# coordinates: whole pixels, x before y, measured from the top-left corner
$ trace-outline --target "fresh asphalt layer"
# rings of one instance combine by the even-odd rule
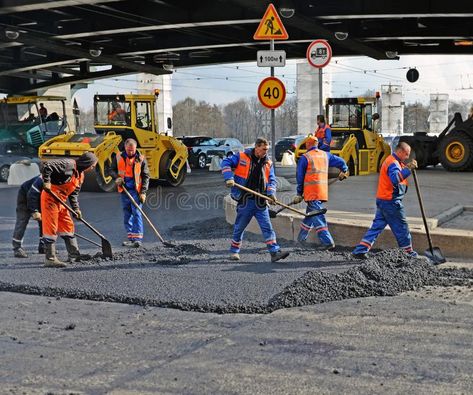
[[[114,260],[95,259],[87,262],[74,263],[62,270],[41,267],[43,256],[34,253],[36,245],[36,225],[32,220],[25,238],[25,247],[31,253],[29,259],[12,258],[10,239],[13,228],[17,188],[1,188],[0,193],[2,201],[0,215],[2,219],[0,253],[0,289],[42,295],[58,295],[79,298],[174,307],[187,310],[222,312],[268,312],[268,305],[308,271],[320,271],[330,274],[337,274],[358,266],[361,262],[352,260],[347,249],[338,249],[332,253],[311,251],[280,239],[283,248],[292,254],[287,259],[274,264],[270,262],[260,235],[246,234],[240,263],[227,260],[232,227],[224,222],[222,204],[223,198],[228,191],[224,186],[219,173],[197,171],[190,176],[181,188],[153,188],[148,195],[146,210],[152,220],[165,237],[175,241],[177,248],[166,248],[157,241],[150,227],[146,226],[144,248],[130,251],[120,246],[124,236],[119,195],[82,192],[80,198],[83,216],[101,231],[112,243],[115,253]],[[336,183],[331,189],[331,206],[342,200],[341,206],[352,201],[354,206],[374,176],[366,177],[354,177],[343,183]],[[440,171],[425,172],[429,177],[429,185],[435,185],[441,177]],[[97,248],[79,240],[82,251],[93,254],[97,252]],[[80,222],[76,232],[97,239]],[[291,178],[294,169],[281,169],[277,172]],[[398,287],[397,292],[413,288],[407,279],[403,286]],[[61,256],[65,258],[63,243],[59,239],[58,246]],[[413,286],[438,284],[431,280]],[[343,198],[346,190],[350,190],[350,200]],[[394,259],[388,256],[386,264]],[[358,192],[352,190],[360,184]],[[447,203],[439,200],[439,204]]]

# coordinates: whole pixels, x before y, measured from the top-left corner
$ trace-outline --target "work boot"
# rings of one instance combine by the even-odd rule
[[[353,253],[351,254],[353,258],[362,260],[366,260],[368,258],[367,253]]]
[[[229,260],[234,261],[239,261],[240,259],[240,255],[237,253],[233,253],[229,256]]]
[[[14,257],[19,258],[27,258],[28,256],[28,255],[24,249],[20,247],[14,249]]]
[[[272,252],[270,255],[271,255],[271,262],[275,262],[286,258],[289,256],[289,252],[284,252],[280,250],[276,252]]]
[[[55,267],[59,268],[62,267],[66,267],[67,265],[66,263],[59,260],[56,255],[56,248],[55,243],[49,243],[45,244],[45,254],[44,267]]]
[[[40,242],[38,245],[38,253],[41,254],[45,254],[45,247],[44,243]]]
[[[137,240],[135,241],[134,241],[132,246],[135,248],[137,248],[141,247],[142,243],[142,242]]]
[[[68,262],[76,262],[84,260],[88,260],[91,259],[91,255],[87,254],[82,254],[80,253],[78,245],[77,240],[75,237],[71,238],[72,237],[65,237],[64,240],[65,241],[66,249],[68,253]]]
[[[133,247],[134,245],[134,241],[132,240],[127,240],[122,242],[122,246],[129,247]]]
[[[330,251],[334,249],[335,249],[335,244],[331,243],[333,244],[321,244],[316,246],[315,249],[315,250],[320,251]]]

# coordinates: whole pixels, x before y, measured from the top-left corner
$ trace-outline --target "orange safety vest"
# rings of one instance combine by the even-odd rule
[[[305,201],[311,201],[315,200],[324,201],[328,201],[328,156],[326,152],[318,149],[313,149],[304,154],[308,163],[304,179],[303,197]]]
[[[241,151],[239,163],[235,169],[234,175],[248,181],[251,165],[251,157],[245,153]],[[263,169],[264,179],[264,189],[269,181],[270,170],[272,165],[272,161],[268,159],[265,164]]]
[[[123,179],[127,178],[133,178],[134,176],[136,190],[139,194],[141,191],[142,182],[141,171],[141,164],[143,159],[141,155],[137,157],[129,158],[128,157],[124,158],[121,154],[118,163],[118,175]],[[118,192],[123,192],[123,186],[117,186]]]
[[[320,141],[318,142],[324,143],[323,139],[324,140],[326,136],[326,130],[328,127],[326,123],[325,126],[322,128],[319,127],[316,132],[315,137]]]
[[[380,170],[380,174],[379,179],[377,193],[377,198],[383,200],[392,200],[394,190],[394,186],[388,174],[388,169],[391,164],[396,163],[400,165],[401,169],[405,168],[405,165],[397,160],[393,155],[389,155],[383,163]],[[408,179],[403,179],[405,180],[400,180],[400,184],[408,186]]]

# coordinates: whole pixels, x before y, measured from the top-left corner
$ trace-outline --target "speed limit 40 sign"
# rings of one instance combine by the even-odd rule
[[[268,77],[263,80],[259,85],[258,90],[258,96],[259,100],[263,106],[270,109],[274,109],[282,105],[285,100],[286,94],[285,86],[282,81],[275,77]]]

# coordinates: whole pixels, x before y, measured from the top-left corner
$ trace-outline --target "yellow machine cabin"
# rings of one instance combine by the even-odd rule
[[[138,150],[146,157],[149,167],[152,180],[161,180],[172,186],[178,186],[184,181],[186,174],[187,149],[185,145],[173,137],[158,133],[156,125],[157,121],[155,106],[158,91],[155,95],[94,95],[94,123],[95,133],[76,134],[72,132],[53,138],[39,147],[39,156],[44,159],[55,157],[77,157],[87,151],[94,152],[99,159],[96,168],[96,174],[86,180],[86,189],[109,191],[113,190],[115,186],[113,179],[108,173],[114,157],[122,150],[124,141],[128,138],[134,138],[138,143]]]
[[[364,175],[377,172],[385,159],[391,152],[390,146],[384,141],[381,135],[376,132],[377,128],[373,119],[376,108],[376,98],[370,98],[361,97],[357,98],[328,98],[326,104],[327,123],[331,126],[332,136],[331,149],[331,153],[341,157],[346,161],[351,175]],[[296,150],[296,160],[305,152],[305,139]]]

